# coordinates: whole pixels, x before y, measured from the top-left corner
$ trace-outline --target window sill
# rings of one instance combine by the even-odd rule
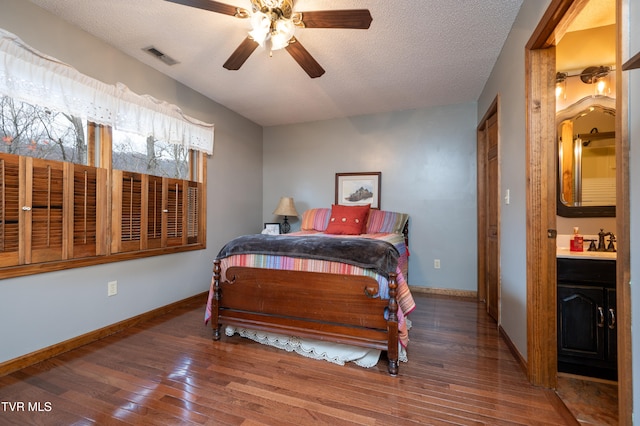
[[[0,268],[0,279],[12,278],[70,269],[110,263],[169,254],[206,249],[206,244],[194,244],[185,246],[156,249],[124,253],[113,254],[109,255],[59,261],[44,263],[38,263]]]

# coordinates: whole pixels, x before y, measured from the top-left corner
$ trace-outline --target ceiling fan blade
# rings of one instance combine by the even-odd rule
[[[247,37],[238,47],[223,65],[223,67],[229,70],[238,70],[244,63],[257,47],[258,43],[254,41],[251,37]]]
[[[366,9],[354,9],[350,10],[336,10],[318,11],[300,12],[302,25],[307,28],[337,28],[360,29],[368,29],[372,21],[371,13]]]
[[[248,15],[247,11],[241,8],[211,0],[166,0],[166,1],[201,9],[232,16],[245,17],[247,16],[237,16],[242,15],[244,10],[244,15]]]
[[[295,37],[293,37],[286,48],[289,53],[311,78],[316,78],[321,76],[326,72],[313,57],[309,53]]]

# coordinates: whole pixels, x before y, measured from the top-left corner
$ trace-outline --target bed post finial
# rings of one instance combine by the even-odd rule
[[[217,341],[220,340],[221,334],[220,334],[219,311],[219,305],[221,293],[220,287],[221,269],[220,262],[219,258],[214,260],[213,275],[213,293],[211,311],[211,323],[213,331],[213,340]]]

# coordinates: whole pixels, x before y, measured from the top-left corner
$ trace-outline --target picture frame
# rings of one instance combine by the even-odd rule
[[[371,208],[376,209],[380,209],[381,203],[381,172],[355,172],[351,173],[336,173],[335,178],[335,205],[360,205],[371,204]]]
[[[277,235],[281,234],[281,224],[279,223],[264,223],[263,234],[272,235]]]

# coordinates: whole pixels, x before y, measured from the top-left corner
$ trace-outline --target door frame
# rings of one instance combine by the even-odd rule
[[[486,276],[487,270],[487,248],[485,243],[487,239],[488,210],[486,200],[488,191],[487,166],[487,153],[488,149],[486,137],[487,124],[490,117],[495,114],[497,122],[498,130],[500,128],[499,111],[499,94],[494,99],[481,120],[477,128],[477,164],[477,217],[478,225],[477,234],[478,238],[477,257],[478,272],[477,297],[479,301],[487,303],[488,310],[488,296]],[[500,305],[500,286],[498,283],[498,325],[500,325],[501,312]],[[500,149],[499,130],[498,133],[498,163],[499,161]],[[498,201],[498,227],[500,223],[500,204]],[[499,239],[500,230],[498,229],[498,252],[500,250]],[[497,181],[500,182],[500,171],[498,168],[498,177]],[[498,188],[498,194],[500,194],[500,188]]]
[[[557,386],[556,299],[556,242],[552,235],[556,225],[555,150],[550,141],[555,140],[555,41],[563,35],[569,22],[584,6],[588,0],[552,0],[525,48],[526,125],[527,193],[527,372],[532,384],[553,388]],[[633,397],[632,390],[630,264],[629,238],[630,232],[628,110],[627,104],[628,78],[621,70],[621,59],[627,55],[629,27],[622,17],[628,16],[628,0],[616,0],[617,20],[616,87],[616,232],[618,236],[617,262],[618,366],[618,414],[620,424],[632,424]]]

